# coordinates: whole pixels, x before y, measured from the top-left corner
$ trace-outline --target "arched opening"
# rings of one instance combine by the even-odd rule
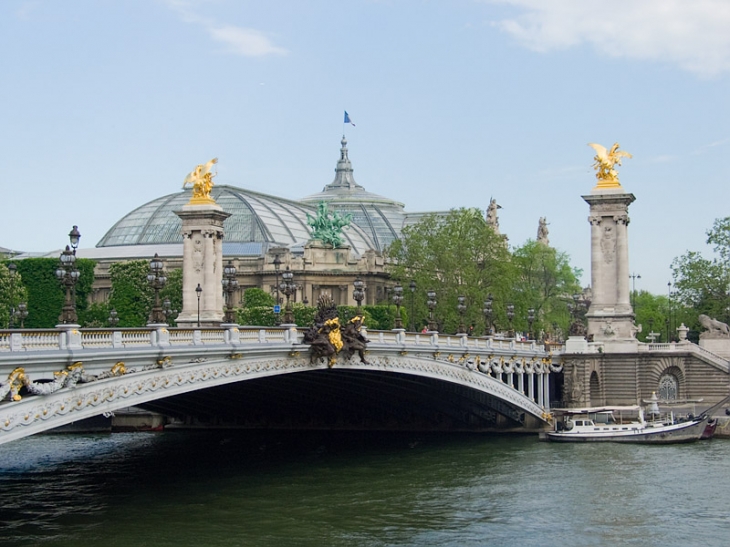
[[[676,401],[679,397],[679,382],[676,376],[670,373],[666,373],[661,376],[659,380],[658,395],[660,400],[665,401]]]
[[[591,406],[595,406],[603,404],[602,396],[601,395],[600,384],[597,372],[593,371],[590,377],[590,385],[589,389],[590,397],[590,402]]]

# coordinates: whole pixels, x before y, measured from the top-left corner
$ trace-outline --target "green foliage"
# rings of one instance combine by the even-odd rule
[[[395,328],[396,306],[379,305],[381,306],[363,306],[363,311],[366,318],[365,325],[369,330],[390,330]],[[401,318],[404,326],[408,327],[408,316],[405,308],[401,305]]]
[[[435,290],[437,304],[434,314],[442,323],[444,332],[455,332],[459,322],[459,316],[457,311],[458,295],[466,296],[467,310],[464,323],[485,325],[480,310],[489,293],[494,295],[496,317],[503,316],[506,297],[510,292],[509,279],[514,277],[514,270],[504,239],[487,225],[479,209],[452,209],[445,218],[432,215],[425,216],[419,223],[404,228],[401,239],[396,241],[387,249],[392,277],[407,287],[412,279],[418,288],[415,294],[414,311],[416,327],[422,326],[428,321],[427,290]],[[404,308],[410,310],[409,292],[406,288],[404,296]]]
[[[527,318],[529,308],[535,309],[535,320],[532,327],[533,335],[541,330],[550,331],[553,324],[557,324],[563,329],[567,328],[569,317],[567,305],[572,295],[582,293],[578,279],[581,272],[570,267],[568,255],[553,248],[533,240],[529,240],[523,245],[512,252],[512,259],[516,268],[516,276],[513,282],[513,300],[515,307],[515,329],[525,331],[530,327]]]
[[[13,261],[17,267],[17,278],[21,280],[23,296],[27,301],[28,316],[25,321],[25,328],[52,328],[57,324],[65,299],[65,292],[54,272],[59,266],[59,260],[55,258],[28,258],[21,260]],[[95,261],[87,259],[76,259],[76,266],[81,274],[75,287],[77,308],[80,324],[84,324],[84,317],[88,304],[88,297],[90,293],[94,278]],[[0,291],[6,295],[5,291],[0,285]],[[15,294],[18,299],[20,294]]]
[[[147,281],[146,277],[149,272],[149,263],[143,259],[134,261],[120,262],[112,264],[109,269],[112,287],[108,305],[117,311],[119,318],[119,327],[137,327],[146,325],[153,302],[153,290]]]
[[[244,295],[244,308],[269,307],[273,307],[275,304],[275,297],[260,288],[250,288],[245,290]]]
[[[162,303],[167,298],[170,302],[170,309],[176,312],[169,316],[167,321],[170,326],[175,326],[175,320],[177,316],[182,309],[183,303],[183,298],[182,293],[183,289],[182,270],[178,268],[166,271],[167,282],[165,286],[160,292],[160,296]]]
[[[84,315],[84,321],[81,323],[82,327],[93,328],[102,328],[109,327],[108,320],[111,309],[106,301],[103,303],[90,303]]]
[[[8,262],[0,263],[0,328],[6,328],[10,326],[11,320],[10,314],[11,310],[16,310],[19,302],[27,302],[27,290],[23,283],[22,275],[17,269],[15,276],[11,276],[10,272],[7,267]]]
[[[689,329],[699,330],[698,315],[703,314],[725,321],[730,320],[730,217],[715,220],[713,226],[707,233],[707,244],[712,245],[716,256],[711,259],[704,258],[699,252],[689,251],[672,262],[672,271],[674,282],[674,292],[672,297],[673,317],[672,323],[682,320]]]
[[[414,321],[417,331],[428,322],[427,290],[435,291],[437,304],[433,314],[443,332],[456,332],[461,320],[457,307],[459,295],[465,297],[466,308],[463,318],[464,326],[474,325],[474,332],[478,334],[485,332],[487,324],[483,311],[485,301],[492,296],[492,322],[498,330],[506,330],[509,326],[506,311],[508,303],[514,304],[513,328],[519,331],[528,329],[527,310],[532,307],[537,314],[532,331],[551,330],[554,324],[566,331],[570,320],[567,305],[571,295],[581,290],[578,280],[581,271],[573,269],[566,254],[534,241],[529,241],[510,253],[504,238],[486,223],[479,209],[454,209],[445,218],[434,215],[425,216],[419,223],[404,228],[402,238],[391,245],[387,250],[392,278],[401,282],[405,290],[402,311],[411,311],[409,284],[411,280],[415,281]]]

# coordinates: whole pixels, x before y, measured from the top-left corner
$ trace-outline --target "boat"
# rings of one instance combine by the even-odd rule
[[[705,431],[709,418],[706,414],[697,417],[691,416],[677,420],[645,420],[643,408],[638,406],[610,406],[573,409],[555,409],[554,430],[545,432],[543,438],[548,441],[559,442],[618,442],[660,444],[684,443],[697,441]]]
[[[713,418],[708,421],[704,431],[703,432],[700,437],[701,440],[711,439],[713,437],[718,424],[718,418]]]

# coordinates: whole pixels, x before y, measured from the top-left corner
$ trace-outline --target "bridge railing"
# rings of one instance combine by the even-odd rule
[[[0,330],[0,353],[59,350],[68,349],[129,348],[136,347],[209,345],[279,343],[289,344],[302,342],[305,329],[284,327],[258,327],[202,328],[156,326],[150,327],[117,329],[105,328],[80,329],[76,328]],[[465,335],[447,335],[436,333],[408,333],[400,330],[365,332],[372,342],[393,345],[453,347],[467,350],[512,350],[530,352],[541,352],[545,348],[536,342],[494,337],[469,337]]]

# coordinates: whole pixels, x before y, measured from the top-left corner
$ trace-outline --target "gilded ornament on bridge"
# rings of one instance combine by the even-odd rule
[[[347,359],[351,358],[354,353],[358,352],[362,363],[367,363],[364,354],[367,342],[369,342],[361,332],[364,320],[363,315],[356,315],[343,328],[340,323],[337,308],[331,296],[323,293],[318,300],[318,310],[314,320],[314,325],[305,332],[303,342],[310,345],[310,362],[313,364],[321,358],[326,358],[329,367],[333,367],[338,353],[344,350]]]
[[[197,165],[193,171],[187,175],[183,184],[183,188],[187,188],[190,183],[192,186],[192,196],[187,205],[199,205],[216,204],[215,200],[209,195],[214,184],[212,179],[217,173],[211,172],[213,166],[218,162],[218,158],[214,158],[207,163]]]
[[[621,166],[621,158],[632,158],[631,154],[627,152],[619,150],[619,143],[616,143],[608,150],[600,144],[590,143],[588,145],[596,151],[595,162],[593,166],[596,171],[596,177],[598,182],[594,189],[620,189],[622,187],[618,179],[618,174],[614,167]]]

